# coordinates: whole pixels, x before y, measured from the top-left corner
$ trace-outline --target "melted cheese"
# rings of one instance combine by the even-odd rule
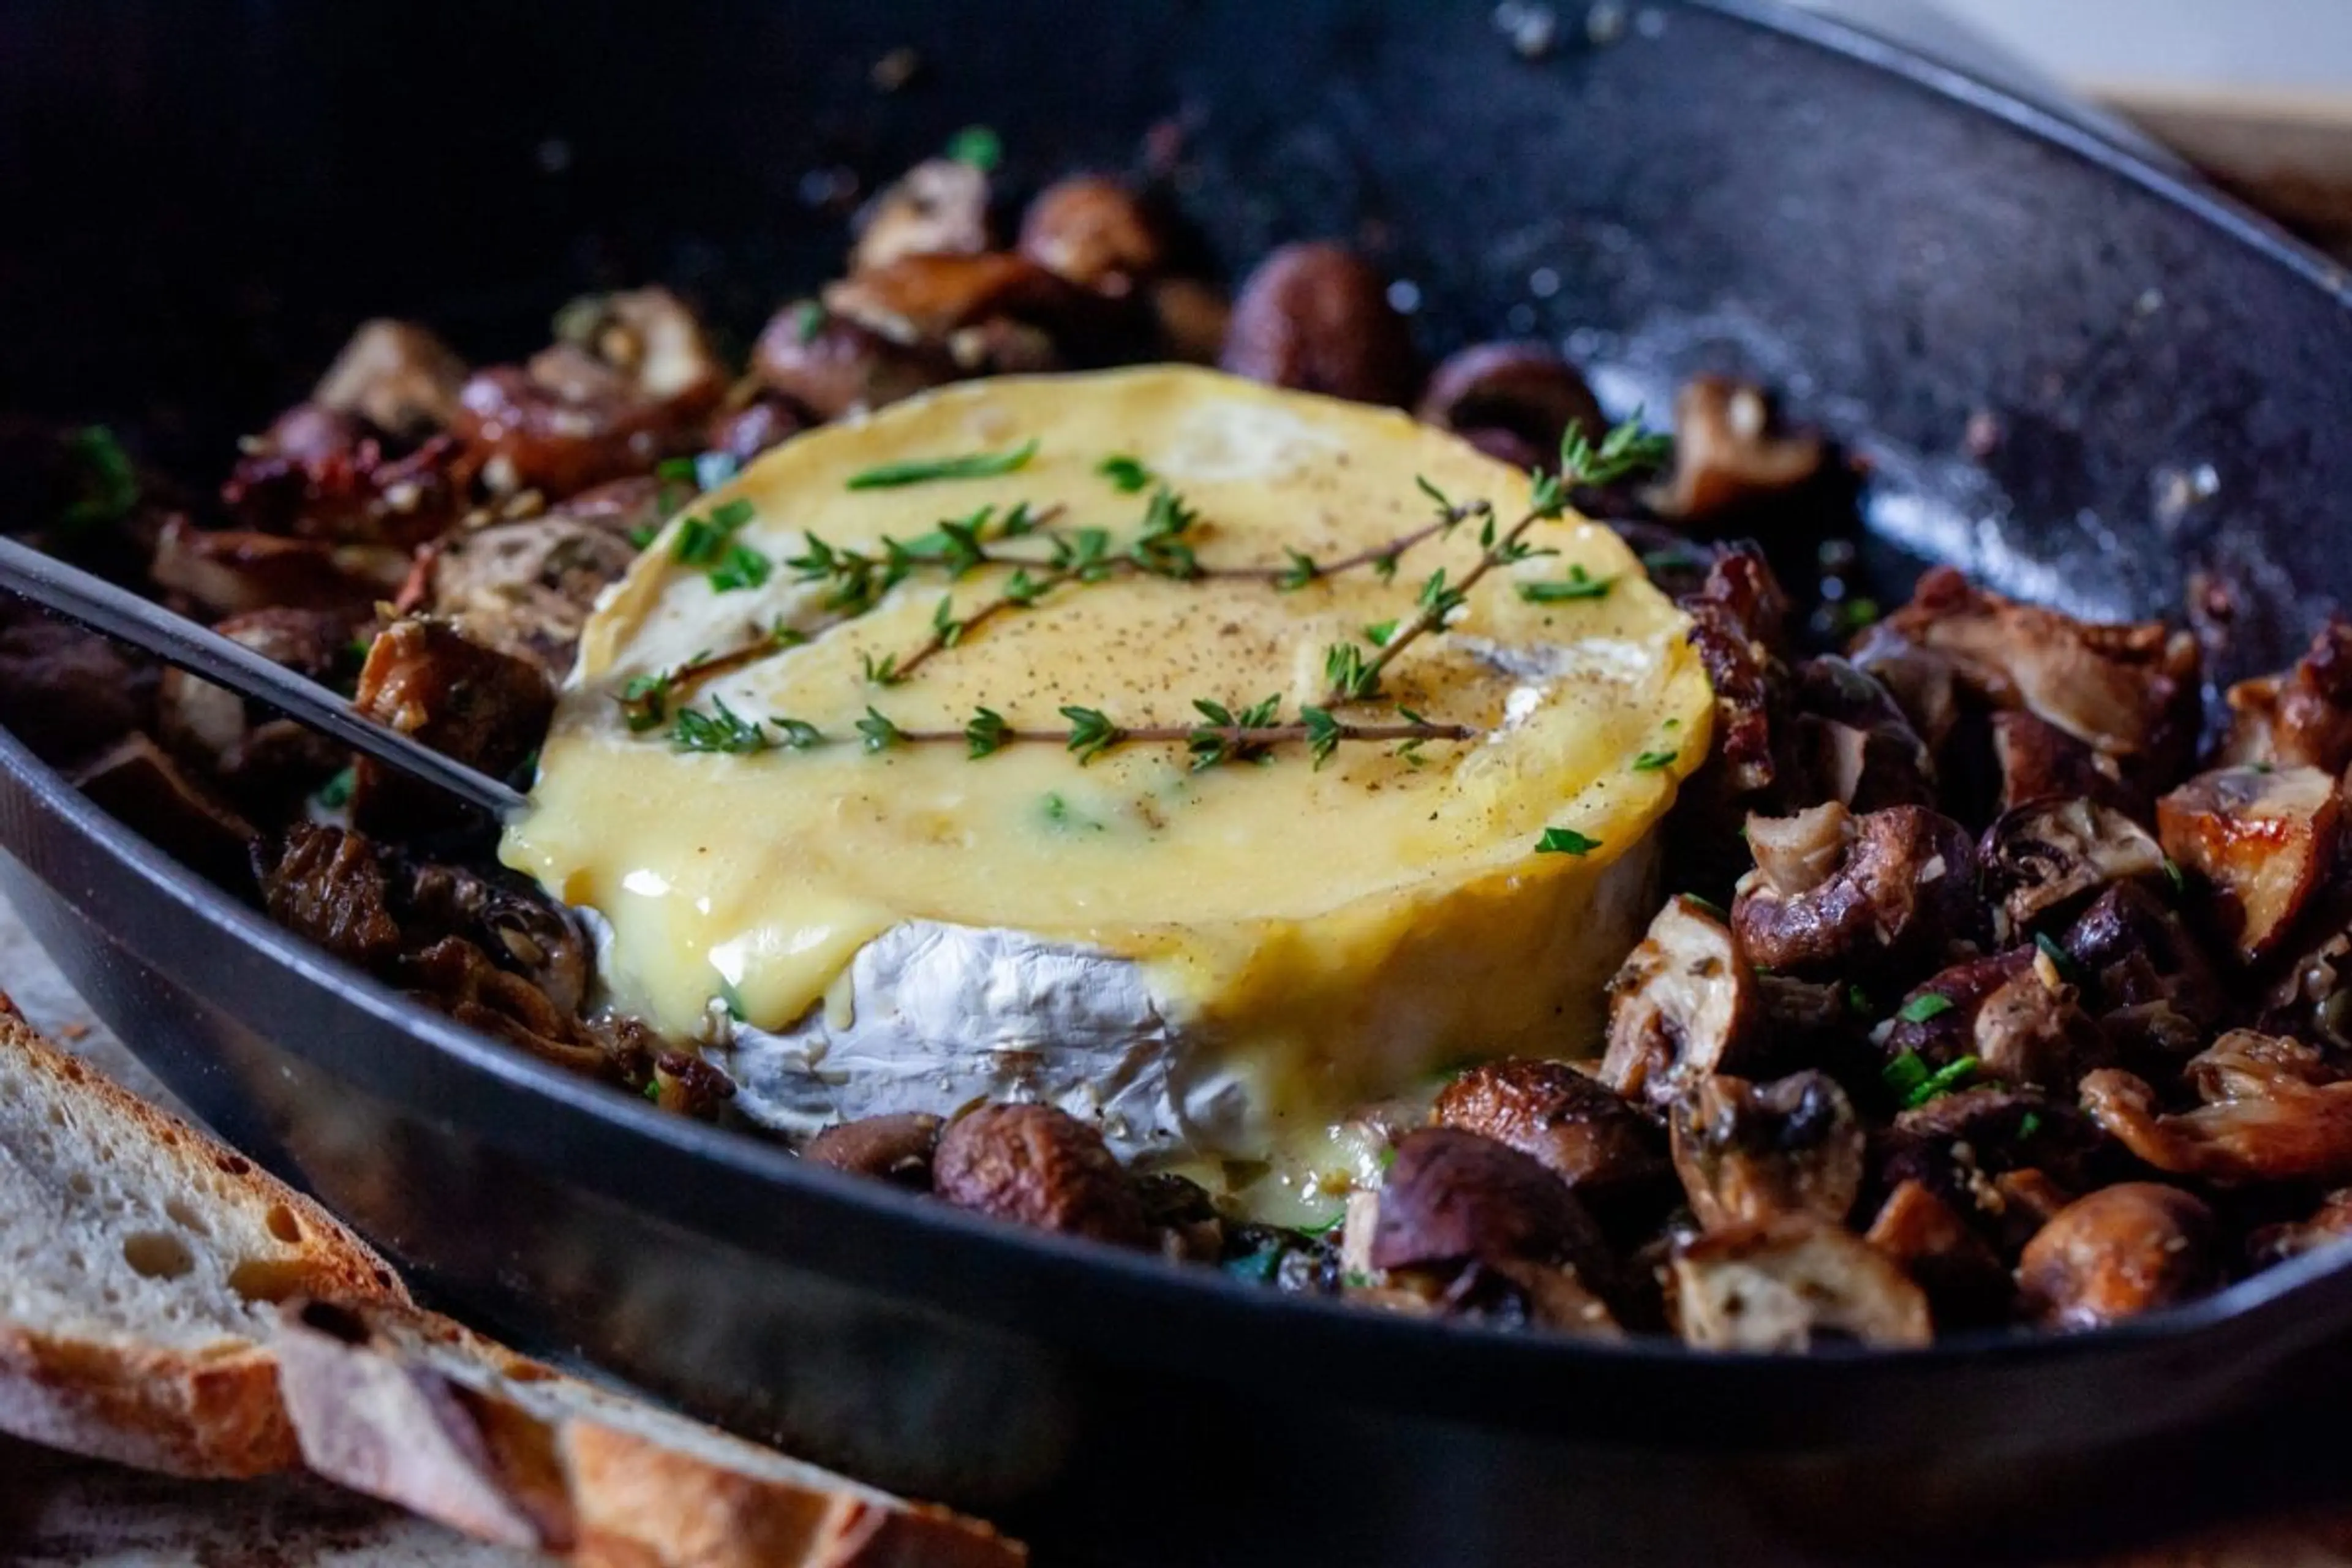
[[[863,750],[853,729],[871,706],[906,731],[956,731],[983,704],[1020,729],[1066,729],[1066,704],[1099,709],[1122,726],[1195,724],[1195,698],[1238,707],[1278,695],[1286,719],[1322,698],[1326,647],[1413,615],[1416,586],[1441,566],[1457,583],[1480,556],[1476,522],[1408,550],[1392,581],[1360,568],[1285,593],[1267,581],[1115,575],[991,618],[900,685],[874,687],[864,666],[923,647],[944,594],[959,618],[1002,595],[1009,569],[919,573],[848,619],[785,564],[813,536],[874,553],[981,510],[1026,504],[1055,531],[1103,528],[1119,548],[1135,539],[1152,491],[1124,492],[1099,470],[1107,456],[1133,457],[1199,514],[1186,539],[1207,567],[1283,565],[1289,549],[1326,561],[1383,546],[1432,519],[1418,478],[1514,521],[1529,501],[1528,478],[1394,412],[1267,389],[1197,369],[1158,369],[969,383],[788,442],[698,507],[748,501],[754,514],[735,538],[779,563],[763,587],[726,591],[673,558],[677,522],[595,613],[545,749],[531,812],[508,833],[506,860],[611,924],[605,978],[621,1004],[681,1037],[707,1030],[717,996],[762,1032],[890,1004],[851,991],[852,962],[887,931],[917,925],[997,931],[1134,966],[1170,1049],[1233,1087],[1246,1112],[1183,1134],[1246,1155],[1466,1058],[1519,1050],[1581,1052],[1595,1043],[1601,985],[1639,931],[1652,864],[1651,831],[1706,747],[1711,698],[1679,616],[1611,531],[1570,515],[1528,535],[1546,552],[1490,574],[1444,632],[1416,641],[1385,672],[1391,698],[1433,721],[1475,726],[1478,739],[1419,748],[1347,743],[1320,769],[1296,745],[1264,762],[1192,771],[1181,744],[1128,744],[1084,764],[1056,744],[1017,742],[979,761],[953,743]],[[703,686],[688,700],[763,721],[785,715],[846,742],[751,755],[688,754],[622,723],[622,687],[782,623],[811,640]],[[848,479],[879,465],[1013,448],[1034,439],[1035,455],[1014,473],[859,490]],[[1537,604],[1513,589],[1580,572],[1608,593]],[[1586,855],[1535,852],[1548,826],[1598,841]],[[992,547],[1043,560],[1049,540],[1034,535]],[[1384,702],[1341,708],[1343,719],[1393,721]]]

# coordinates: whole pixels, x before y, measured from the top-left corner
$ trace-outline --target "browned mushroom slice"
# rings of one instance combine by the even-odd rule
[[[1606,417],[1580,374],[1555,351],[1541,343],[1499,342],[1471,346],[1448,356],[1432,373],[1414,412],[1423,422],[1457,432],[1500,430],[1508,433],[1532,449],[1539,465],[1557,468],[1563,439],[1571,429],[1581,433],[1589,442],[1598,443],[1607,431]]]
[[[1801,663],[1793,672],[1785,745],[1809,796],[1820,796],[1863,813],[1899,805],[1934,805],[1935,770],[1931,753],[1893,697],[1879,681],[1842,658],[1822,656]]]
[[[314,388],[311,400],[324,409],[361,418],[376,428],[408,439],[417,439],[446,428],[457,416],[459,392],[468,373],[465,361],[429,331],[412,322],[375,318],[360,325]]]
[[[763,384],[823,422],[883,406],[956,378],[959,367],[941,346],[900,344],[851,320],[832,315],[814,300],[803,300],[786,306],[772,318],[754,344],[751,369]]]
[[[2304,1219],[2263,1226],[2248,1237],[2248,1258],[2258,1267],[2265,1267],[2352,1240],[2352,1188],[2340,1188],[2326,1194],[2313,1213]]]
[[[463,1024],[516,1046],[556,1066],[585,1076],[613,1079],[623,1075],[609,1044],[578,1018],[560,1011],[531,982],[498,965],[485,952],[462,938],[449,937],[396,963],[393,976],[414,993]]]
[[[1600,1242],[1589,1216],[1565,1184],[1533,1158],[1491,1139],[1448,1126],[1416,1130],[1401,1140],[1378,1197],[1364,1258],[1373,1268],[1389,1269],[1511,1259],[1559,1262],[1600,1255]]]
[[[858,219],[856,241],[848,264],[853,274],[877,269],[911,255],[974,255],[989,249],[988,214],[991,188],[986,173],[975,164],[958,159],[931,159],[915,165],[876,196]]]
[[[707,450],[722,454],[740,466],[803,430],[809,422],[797,406],[779,395],[761,393],[737,407],[725,409],[713,416],[701,442]]]
[[[2177,1188],[2147,1183],[2124,1183],[2095,1192],[2060,1210],[2025,1247],[2017,1274],[2024,1308],[2033,1320],[2052,1328],[2083,1329],[2113,1322],[2200,1295],[2218,1282],[2214,1219],[2206,1205]]]
[[[1025,1104],[982,1106],[955,1120],[940,1135],[933,1159],[934,1186],[940,1196],[952,1205],[1043,1229],[1137,1247],[1148,1239],[1139,1196],[1096,1130],[1049,1106]]]
[[[1198,1183],[1172,1172],[1151,1172],[1132,1178],[1148,1231],[1157,1250],[1171,1261],[1213,1262],[1220,1257],[1224,1246],[1224,1223],[1209,1192]]]
[[[1866,1241],[1902,1265],[1929,1295],[1940,1327],[1990,1324],[2004,1317],[2013,1291],[2009,1271],[1986,1240],[1952,1206],[1923,1182],[1906,1179],[1889,1193],[1865,1234]]]
[[[1755,964],[1803,978],[1847,979],[1871,985],[1936,964],[1977,936],[1981,918],[1974,889],[1974,855],[1968,834],[1957,824],[1925,807],[1897,806],[1855,817],[1843,828],[1845,850],[1827,877],[1813,882],[1814,859],[1796,861],[1771,851],[1742,882],[1730,916],[1742,952]],[[1790,874],[1791,864],[1805,867],[1801,875]]]
[[[296,823],[279,839],[256,847],[255,864],[267,911],[274,921],[335,955],[365,968],[378,969],[398,958],[403,934],[389,908],[389,880],[376,847],[361,835],[321,825]]]
[[[1714,755],[1725,772],[1724,784],[1736,795],[1769,788],[1777,777],[1772,742],[1772,721],[1786,678],[1779,660],[1786,637],[1787,598],[1762,557],[1749,549],[1726,550],[1712,562],[1701,589],[1676,601],[1694,622],[1689,639],[1706,668],[1716,695]]]
[[[1811,892],[1829,881],[1848,856],[1854,833],[1853,816],[1843,803],[1831,800],[1780,817],[1749,814],[1742,833],[1764,883],[1783,896],[1793,897]]]
[[[2194,890],[2216,931],[2249,963],[2277,949],[2332,867],[2340,808],[2334,777],[2315,767],[2275,771],[2232,767],[2200,774],[2158,802],[2158,834],[2164,851],[2195,879]]]
[[[1720,1074],[1697,1082],[1669,1111],[1674,1164],[1694,1214],[1704,1229],[1713,1231],[1805,1215],[1843,1223],[1860,1194],[1864,1165],[1864,1133],[1850,1101],[1832,1079],[1816,1070],[1760,1085]]]
[[[99,805],[177,859],[221,886],[244,890],[252,881],[250,853],[257,831],[228,802],[220,799],[184,772],[148,735],[131,732],[73,773],[71,781]]]
[[[1874,1185],[1890,1191],[1906,1181],[1919,1181],[2012,1257],[2053,1209],[2106,1176],[2105,1157],[2114,1147],[2071,1105],[2053,1101],[2039,1090],[1990,1083],[1963,1089],[1901,1112],[1873,1142]],[[2028,1202],[2031,1193],[2011,1194],[2006,1185],[2011,1175],[2032,1172],[2032,1182],[2059,1195],[2053,1205]]]
[[[2055,959],[2029,946],[1951,966],[1912,992],[1895,1016],[1883,1043],[1891,1064],[1913,1058],[1925,1069],[1962,1068],[1969,1079],[1980,1078],[2013,1085],[2070,1089],[2085,1070],[2108,1064],[2114,1054],[2108,1040],[2079,1005],[2077,990],[2064,978]]]
[[[1816,432],[1786,434],[1778,430],[1769,401],[1760,388],[1723,376],[1701,374],[1685,384],[1675,400],[1675,468],[1652,500],[1660,513],[1692,525],[1706,524],[1756,502],[1798,489],[1823,473],[1829,449]]]
[[[2224,1184],[2273,1181],[2352,1181],[2352,1084],[2309,1044],[2234,1029],[2190,1062],[2186,1076],[2204,1103],[2186,1111],[2165,1114],[2147,1081],[2117,1068],[2093,1073],[2081,1085],[2083,1110],[2139,1160],[2158,1170]]]
[[[391,906],[411,944],[448,935],[461,936],[490,955],[494,961],[531,981],[562,1013],[578,1016],[588,997],[593,964],[590,940],[567,909],[548,899],[531,883],[505,874],[493,878],[464,868],[436,863],[397,861],[387,873]]]
[[[1992,714],[1990,723],[1993,757],[2001,781],[2000,805],[2004,812],[2043,799],[2082,797],[2140,818],[2148,815],[2147,794],[2125,779],[2116,759],[2029,712],[2011,710]]]
[[[1112,296],[1126,296],[1162,268],[1166,247],[1160,226],[1133,194],[1113,179],[1097,175],[1074,175],[1054,183],[1037,195],[1024,215],[1017,247],[1020,253],[1080,287]]]
[[[736,1093],[735,1084],[713,1062],[685,1051],[663,1050],[653,1056],[646,1095],[659,1110],[693,1118],[708,1118]]]
[[[473,641],[442,622],[415,617],[396,623],[373,640],[353,701],[363,713],[497,778],[510,773],[535,749],[553,711],[553,686],[541,667]],[[351,815],[363,830],[396,832],[463,820],[460,807],[436,791],[396,774],[362,756],[355,764]]]
[[[1958,684],[1995,709],[2023,709],[2098,750],[2162,775],[2193,742],[2197,721],[2200,657],[2193,637],[2156,623],[2105,625],[2082,622],[2059,612],[1979,591],[1955,569],[1938,567],[1922,576],[1910,604],[1895,613],[1872,640],[1882,647],[1902,643],[1947,659]],[[1878,671],[1864,648],[1857,648],[1857,661]]]
[[[1998,909],[1997,935],[2006,940],[2029,931],[2042,919],[2111,884],[2135,879],[2161,880],[2165,875],[2165,853],[2153,836],[2121,812],[2084,798],[2044,800],[2009,810],[1987,830],[1979,850],[1980,886]]]
[[[1408,325],[1390,302],[1382,279],[1362,261],[1338,245],[1310,243],[1285,246],[1269,254],[1250,276],[1234,302],[1221,362],[1224,370],[1262,383],[1370,403],[1403,405],[1410,401],[1420,380],[1420,364]]]
[[[1667,903],[1611,983],[1611,1016],[1606,1053],[1598,1076],[1617,1093],[1663,1107],[1708,1074],[1739,1068],[1758,1033],[1761,1009],[1754,978],[1723,921],[1696,899],[1679,896]]]
[[[1641,1186],[1664,1174],[1668,1168],[1657,1124],[1604,1084],[1567,1063],[1514,1058],[1481,1064],[1461,1074],[1439,1094],[1431,1113],[1434,1123],[1474,1132],[1513,1147],[1540,1162],[1571,1188],[1588,1196]]]
[[[1233,306],[1223,294],[1203,280],[1187,278],[1163,278],[1153,280],[1147,289],[1147,303],[1156,329],[1160,356],[1177,362],[1212,365],[1219,362],[1228,332]]]
[[[1004,252],[969,256],[905,256],[886,266],[827,286],[824,293],[824,309],[900,344],[940,344],[960,331],[996,318],[1008,318],[1085,339],[1120,319],[1114,307],[1026,258]]]
[[[454,526],[468,506],[474,463],[455,437],[436,433],[410,450],[395,451],[387,437],[357,417],[312,402],[289,409],[259,436],[249,439],[221,494],[224,507],[239,525],[260,531],[354,543],[413,546]]]
[[[920,1112],[898,1112],[865,1118],[822,1130],[803,1149],[803,1157],[816,1163],[928,1192],[932,1184],[932,1163],[942,1123],[939,1117]]]
[[[566,508],[539,517],[495,524],[458,536],[435,553],[427,572],[430,609],[475,642],[535,664],[558,681],[569,671],[573,648],[597,595],[627,571],[638,550],[626,535]]]
[[[2340,775],[2352,762],[2352,622],[2333,616],[2289,672],[2237,683],[2226,694],[2233,720],[2220,759],[2231,766],[2260,763],[2284,768],[2312,766]]]
[[[175,517],[163,528],[150,571],[156,586],[183,595],[216,617],[277,607],[361,612],[397,591],[408,565],[405,552],[368,546],[342,546],[241,531],[202,531]]]
[[[2061,944],[2083,976],[2105,1033],[2126,1051],[2179,1060],[2201,1047],[2222,1016],[2228,1002],[2217,969],[2197,940],[2149,887],[2132,881],[2110,889],[2084,911],[2063,935]]]
[[[1895,1261],[1839,1226],[1818,1220],[1796,1220],[1710,1233],[1677,1247],[1669,1264],[1670,1304],[1675,1328],[1685,1342],[1698,1349],[1734,1352],[1801,1352],[1824,1342],[1851,1341],[1883,1347],[1922,1346],[1932,1341],[1932,1321],[1926,1295]]]
[[[558,315],[556,325],[561,342],[578,348],[625,379],[634,395],[658,406],[675,422],[691,421],[715,407],[724,394],[728,374],[697,316],[680,299],[658,287],[575,299]]]

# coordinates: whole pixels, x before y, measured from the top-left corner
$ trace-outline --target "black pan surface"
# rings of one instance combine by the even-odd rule
[[[890,5],[177,6],[34,0],[0,13],[1,410],[113,420],[156,457],[200,474],[303,385],[362,314],[419,315],[480,360],[528,348],[552,304],[582,286],[659,277],[698,295],[739,331],[834,263],[846,200],[976,121],[1001,132],[1016,187],[1075,166],[1129,167],[1150,126],[1183,131],[1182,196],[1217,253],[1239,263],[1293,236],[1348,237],[1412,289],[1427,347],[1510,332],[1564,341],[1622,411],[1699,368],[1758,374],[1876,464],[1870,522],[1889,578],[1921,557],[1955,561],[2000,586],[2100,614],[2170,609],[2192,569],[2219,574],[2246,600],[2233,665],[2276,664],[2352,585],[2336,521],[2352,484],[2352,321],[2341,277],[2253,221],[2080,131],[1879,44],[1746,0],[1605,8],[1613,28],[1570,16],[1540,58],[1515,53],[1482,4]],[[0,736],[0,881],[100,1013],[218,1128],[312,1187],[447,1299],[552,1351],[576,1352],[744,1429],[1041,1532],[1055,1561],[1129,1563],[1524,1562],[1884,1551],[2168,1524],[2190,1507],[2294,1491],[2300,1420],[2278,1395],[2331,1391],[2352,1315],[2352,1272],[2306,1260],[2189,1309],[2101,1334],[1773,1362],[1508,1338],[1361,1315],[1000,1228],[820,1171],[520,1059],[323,959],[165,860]],[[869,68],[898,47],[923,61],[910,87],[880,93]],[[1980,414],[2005,433],[1981,461],[1963,443]]]

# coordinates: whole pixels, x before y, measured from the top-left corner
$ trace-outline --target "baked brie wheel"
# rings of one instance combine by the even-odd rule
[[[1184,1167],[1265,1216],[1321,1212],[1362,1173],[1342,1128],[1359,1107],[1422,1091],[1466,1059],[1595,1053],[1605,985],[1654,907],[1658,822],[1707,749],[1711,693],[1677,613],[1619,539],[1458,439],[1391,412],[1167,367],[963,384],[791,440],[676,519],[594,613],[543,753],[531,811],[507,834],[503,858],[603,923],[602,974],[616,1005],[705,1047],[736,1079],[740,1110],[791,1132],[895,1110],[950,1113],[980,1100],[1042,1100],[1098,1123],[1118,1153]]]

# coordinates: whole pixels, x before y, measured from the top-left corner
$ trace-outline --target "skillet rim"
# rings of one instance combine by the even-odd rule
[[[89,801],[0,729],[0,788],[45,816],[188,915],[340,1008],[354,1008],[496,1091],[551,1101],[626,1140],[743,1182],[778,1184],[823,1208],[922,1234],[950,1250],[1030,1270],[1044,1288],[1107,1282],[1187,1312],[1204,1339],[1234,1330],[1348,1352],[1332,1360],[1459,1357],[1477,1365],[1482,1385],[1513,1368],[1606,1366],[1698,1377],[1725,1388],[1801,1367],[1811,1382],[1903,1370],[1921,1374],[2126,1356],[2158,1346],[2183,1347],[2231,1331],[2258,1334],[2273,1362],[2333,1333],[2352,1316],[2352,1251],[2312,1255],[2277,1266],[2198,1300],[2105,1328],[2071,1334],[2012,1330],[1959,1335],[1910,1351],[1828,1345],[1802,1356],[1695,1352],[1663,1335],[1608,1342],[1399,1318],[1328,1300],[1284,1295],[1205,1268],[1172,1268],[1156,1259],[1005,1225],[804,1163],[758,1138],[661,1112],[620,1090],[585,1081],[440,1016],[302,941],[194,874]],[[2093,165],[2261,256],[2341,307],[2352,308],[2352,274],[2227,197],[2004,89],[1859,27],[1770,0],[1674,0],[1674,8],[1700,11],[1842,58],[1988,118]],[[1159,1350],[1150,1336],[1087,1331],[1088,1348],[1114,1359],[1194,1375],[1203,1371],[1199,1355]],[[1020,1331],[1030,1327],[983,1300],[947,1304],[937,1291],[910,1300]],[[271,1041],[333,1076],[353,1079],[333,1046]],[[491,1146],[512,1148],[518,1137],[481,1115],[452,1122]],[[84,900],[26,864],[6,842],[16,864],[87,920]],[[590,1188],[634,1208],[646,1206],[611,1180],[589,1180]],[[446,1120],[464,1106],[401,1104],[403,1111]],[[1397,1390],[1376,1381],[1354,1384],[1357,1397]],[[1212,1376],[1249,1376],[1247,1363],[1210,1369]],[[131,956],[182,986],[181,977],[141,953]],[[720,1241],[734,1239],[691,1222],[685,1228]],[[1423,1408],[1433,1402],[1389,1398],[1377,1403]],[[906,1291],[863,1280],[887,1295]]]

